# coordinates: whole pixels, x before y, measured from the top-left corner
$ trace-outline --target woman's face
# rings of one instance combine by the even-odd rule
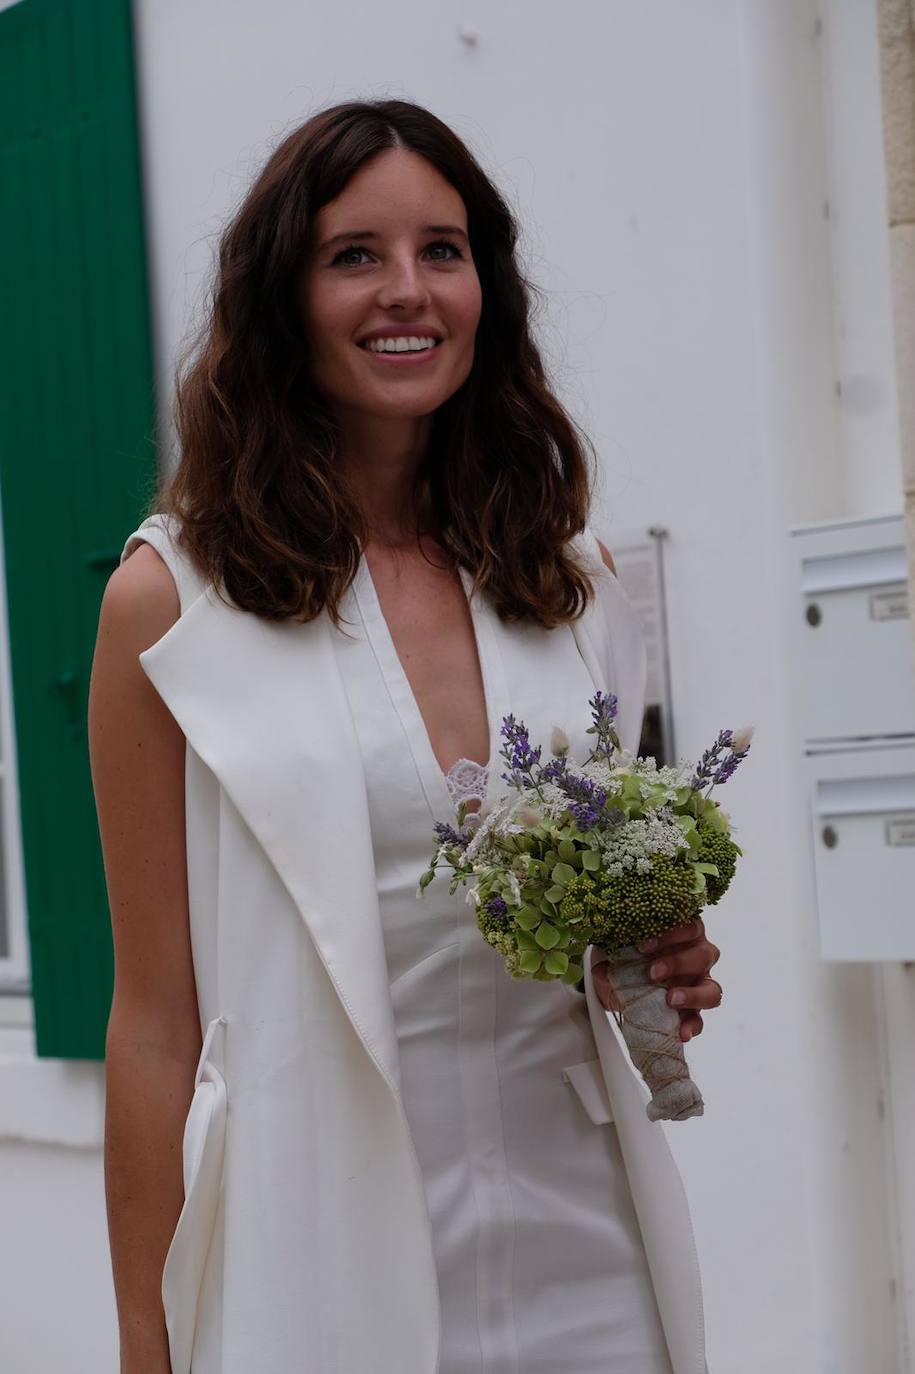
[[[311,376],[340,418],[357,411],[360,417],[412,418],[430,415],[462,385],[471,369],[482,300],[480,284],[470,250],[464,200],[429,162],[411,151],[390,148],[366,163],[337,197],[319,210],[313,228],[313,244],[303,276],[301,304],[308,335]],[[440,342],[419,352],[370,352],[365,341],[399,337],[411,345],[434,338]]]

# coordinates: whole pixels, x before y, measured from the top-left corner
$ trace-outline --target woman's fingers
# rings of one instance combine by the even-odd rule
[[[692,921],[680,926],[673,927],[652,939],[641,942],[637,947],[642,952],[646,953],[666,950],[673,946],[677,946],[694,943],[698,940],[703,940],[705,936],[704,924],[701,918],[697,918]]]
[[[594,966],[592,974],[595,991],[602,1005],[609,1010],[616,1012],[620,1010],[618,999],[607,976],[607,964],[606,962]],[[698,1007],[678,1007],[680,1021],[678,1033],[681,1041],[685,1043],[703,1031],[704,1027],[701,1012]],[[700,988],[696,1000],[699,1005],[718,1005],[712,1000],[704,1000],[706,996]],[[673,990],[669,990],[668,995],[669,1000]]]
[[[667,983],[670,979],[688,977],[704,977],[720,957],[720,949],[706,939],[699,939],[688,946],[660,952],[652,961],[649,970],[649,975],[653,981]]]
[[[704,926],[700,918],[686,925],[674,928],[658,938],[658,948],[649,965],[649,975],[654,984],[666,986],[668,1004],[677,1008],[680,1014],[680,1038],[685,1041],[703,1030],[701,1011],[717,1008],[722,1001],[723,991],[720,983],[709,976],[709,972],[721,955],[719,948],[705,938]],[[609,975],[610,969],[606,956],[595,947],[592,951],[592,975],[595,987],[602,1004],[612,1010],[620,1010]]]
[[[668,988],[667,999],[668,1005],[680,1008],[701,1009],[707,1010],[717,1008],[722,1001],[723,991],[721,984],[709,976],[698,980],[687,981],[674,980],[673,985]]]
[[[653,952],[647,949],[648,941],[638,947],[642,952],[653,953],[649,974],[655,983],[667,986],[667,1004],[677,1007],[680,1014],[680,1039],[686,1042],[705,1028],[700,1011],[718,1008],[722,999],[721,984],[707,975],[720,957],[720,949],[706,939],[704,925],[700,917],[686,925],[673,928],[659,937]]]
[[[687,1011],[681,1009],[680,1014],[679,1039],[684,1042],[701,1033],[704,1027],[701,1015],[698,1011]]]

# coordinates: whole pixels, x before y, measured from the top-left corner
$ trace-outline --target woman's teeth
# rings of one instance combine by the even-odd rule
[[[423,351],[435,346],[437,341],[432,338],[423,338],[412,336],[406,337],[375,339],[369,340],[363,345],[367,350],[379,352],[384,351],[397,352],[412,351]]]

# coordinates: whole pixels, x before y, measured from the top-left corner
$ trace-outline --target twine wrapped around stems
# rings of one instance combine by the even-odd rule
[[[652,1094],[645,1110],[650,1120],[681,1120],[703,1114],[704,1107],[702,1096],[690,1076],[679,1031],[680,1018],[677,1009],[668,1005],[665,986],[652,982],[648,970],[653,957],[646,957],[633,944],[624,948],[607,963],[607,976],[619,1002],[620,1014],[616,1018],[632,1060]]]

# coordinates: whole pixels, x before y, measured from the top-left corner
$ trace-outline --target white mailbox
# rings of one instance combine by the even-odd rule
[[[823,959],[838,961],[915,961],[915,742],[904,744],[885,742],[877,746],[848,746],[837,750],[812,752],[807,757],[814,847],[820,953]]]
[[[809,787],[812,847],[817,899],[820,955],[828,961],[915,961],[915,666],[908,589],[908,563],[904,516],[890,515],[804,526],[790,531],[796,577],[801,719]]]
[[[915,670],[908,590],[908,564],[903,516],[888,516],[802,527],[791,532],[801,603],[802,728],[807,745],[915,735]]]

